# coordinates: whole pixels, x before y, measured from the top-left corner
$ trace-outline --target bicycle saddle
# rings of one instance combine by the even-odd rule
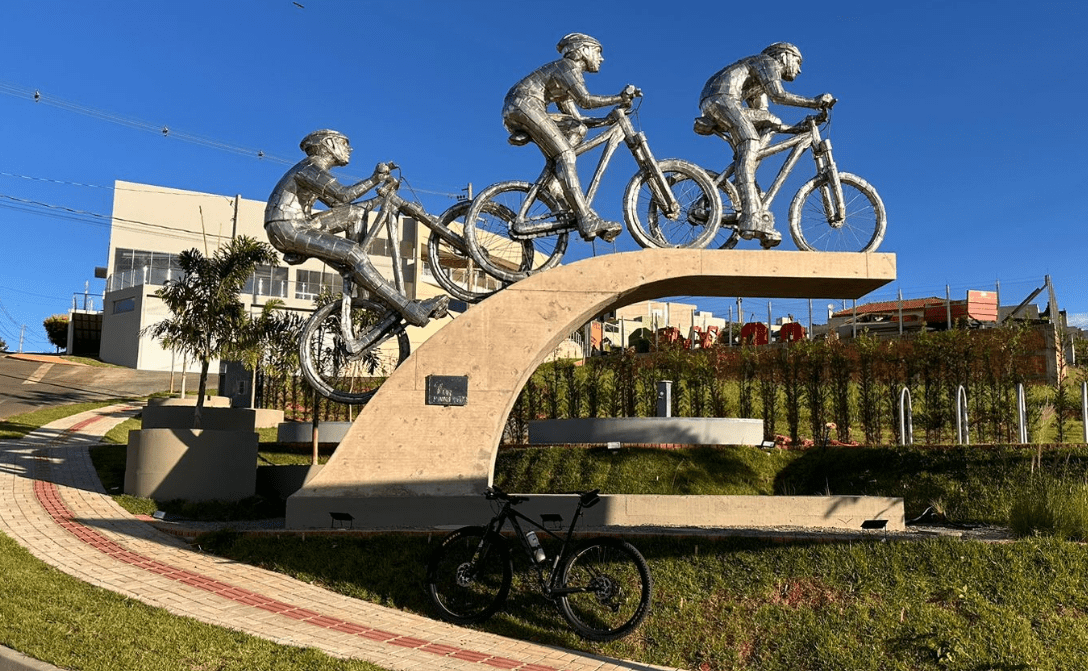
[[[306,261],[309,257],[300,253],[292,252],[283,252],[282,257],[284,262],[289,265],[297,265]]]

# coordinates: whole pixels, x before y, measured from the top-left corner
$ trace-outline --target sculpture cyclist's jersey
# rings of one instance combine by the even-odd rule
[[[307,157],[296,165],[284,175],[274,189],[268,200],[265,211],[265,222],[278,221],[309,221],[313,215],[313,206],[318,200],[331,207],[349,202],[353,199],[349,188],[339,183],[330,173],[314,163],[313,158]]]
[[[723,96],[740,101],[749,101],[758,98],[766,93],[765,83],[781,79],[779,66],[772,56],[762,54],[742,59],[724,68],[712,76],[707,82],[700,95],[700,103],[712,97]]]

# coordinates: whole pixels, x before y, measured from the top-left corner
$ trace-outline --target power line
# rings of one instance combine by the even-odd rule
[[[95,108],[55,96],[43,94],[39,89],[33,89],[0,80],[0,93],[42,104],[48,105],[103,121],[146,132],[155,133],[167,138],[174,138],[197,145],[286,165],[293,165],[298,159],[290,159],[269,154],[260,149],[256,149],[219,140],[172,128],[167,124],[158,124]],[[447,191],[436,191],[418,188],[418,192],[454,198],[459,194]],[[359,177],[347,175],[348,178],[359,181]]]

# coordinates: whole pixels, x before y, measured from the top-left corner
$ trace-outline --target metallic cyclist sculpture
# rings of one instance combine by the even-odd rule
[[[391,164],[378,163],[371,177],[349,186],[342,185],[331,173],[330,168],[348,165],[352,151],[348,138],[337,131],[325,129],[312,132],[301,141],[300,148],[308,155],[281,178],[269,197],[265,212],[265,229],[271,244],[282,253],[288,263],[299,262],[309,257],[318,258],[336,267],[348,267],[353,280],[401,314],[407,322],[416,326],[426,325],[431,318],[445,316],[449,297],[440,296],[420,301],[410,300],[386,281],[370,260],[367,250],[357,242],[373,203],[355,201],[385,180],[390,171]],[[313,206],[320,200],[330,209],[315,212]],[[347,231],[347,238],[336,235]]]
[[[810,98],[786,92],[781,82],[793,80],[800,72],[801,53],[793,44],[778,42],[756,55],[739,60],[712,75],[700,95],[700,108],[704,116],[695,119],[695,133],[720,136],[732,146],[735,161],[719,173],[709,172],[722,194],[723,215],[720,228],[731,233],[719,247],[731,250],[740,239],[758,238],[765,249],[776,246],[782,241],[769,208],[803,153],[811,152],[817,174],[801,186],[791,203],[788,218],[791,237],[800,251],[874,252],[881,243],[886,229],[886,215],[881,199],[872,186],[858,176],[839,171],[832,155],[830,140],[822,138],[820,131],[829,122],[829,111],[836,101],[829,93]],[[817,109],[816,113],[789,127],[768,110],[768,102]],[[790,151],[764,192],[755,181],[757,167],[766,157]],[[784,140],[772,140],[778,132],[793,136]]]
[[[502,113],[503,123],[516,142],[519,138],[518,132],[524,132],[555,165],[554,171],[560,182],[563,194],[575,212],[581,237],[588,241],[598,237],[611,242],[624,228],[618,223],[604,220],[591,209],[580,186],[574,147],[581,143],[589,128],[604,125],[606,119],[586,119],[578,109],[592,109],[628,103],[636,96],[637,89],[630,84],[615,96],[601,96],[590,94],[584,82],[583,72],[597,73],[604,60],[601,43],[586,34],[572,33],[562,38],[555,47],[563,57],[538,68],[513,86],[505,96]],[[557,114],[548,112],[548,106],[553,102],[561,111]]]
[[[680,159],[655,159],[645,137],[628,118],[641,91],[630,84],[613,96],[592,95],[586,88],[583,74],[598,72],[604,59],[600,42],[583,33],[570,33],[555,45],[562,57],[538,68],[514,85],[505,96],[502,116],[511,144],[535,143],[545,156],[546,166],[535,182],[507,181],[486,187],[469,203],[457,203],[438,218],[395,194],[400,182],[389,175],[395,165],[378,163],[372,176],[350,185],[341,184],[330,171],[349,162],[352,149],[346,135],[328,129],[311,132],[299,145],[307,156],[284,174],[270,195],[264,215],[268,240],[293,264],[313,256],[331,265],[346,279],[340,304],[321,306],[304,329],[300,350],[303,371],[314,387],[331,399],[349,403],[364,403],[372,393],[356,390],[357,364],[385,343],[396,345],[396,364],[409,354],[405,325],[420,326],[447,314],[449,296],[411,300],[394,262],[394,284],[386,280],[371,261],[369,248],[380,225],[387,225],[392,242],[400,215],[408,215],[432,230],[428,260],[442,287],[461,300],[476,301],[513,282],[558,265],[566,249],[568,233],[576,229],[584,240],[614,240],[624,226],[604,219],[591,208],[604,170],[620,143],[628,147],[639,168],[624,193],[623,214],[631,234],[642,247],[705,248],[723,227],[731,233],[719,246],[729,250],[741,239],[758,238],[765,249],[782,242],[768,207],[802,153],[811,150],[818,174],[798,190],[789,210],[790,231],[799,250],[874,251],[883,239],[886,217],[878,195],[863,179],[837,170],[828,142],[819,133],[835,100],[829,93],[810,98],[787,92],[783,86],[801,72],[801,53],[794,45],[780,41],[715,73],[702,90],[696,132],[725,138],[735,151],[734,163],[717,174]],[[765,157],[791,149],[772,186],[764,194],[756,183],[756,169]],[[820,113],[790,127],[769,111],[769,103],[818,109]],[[582,190],[576,164],[578,155],[602,146],[602,155],[587,190]],[[473,267],[492,277],[484,286],[456,278],[472,276]],[[584,117],[579,109],[614,108],[603,118]],[[776,133],[792,134],[794,138],[771,144]],[[375,188],[379,196],[359,203],[359,199]],[[587,139],[589,128],[605,129]],[[314,210],[319,201],[329,209]]]

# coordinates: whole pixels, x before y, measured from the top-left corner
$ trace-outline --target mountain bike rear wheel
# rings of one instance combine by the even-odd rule
[[[512,562],[506,542],[500,535],[488,532],[484,526],[461,528],[447,537],[431,557],[427,571],[427,589],[444,620],[459,624],[471,624],[488,618],[501,607],[507,597],[512,579]]]
[[[613,538],[596,538],[581,542],[565,560],[560,570],[560,585],[562,589],[577,588],[576,592],[559,597],[558,604],[562,615],[583,638],[595,641],[610,641],[623,637],[636,629],[649,612],[652,588],[652,581],[647,563],[637,549],[625,541]]]
[[[839,177],[842,187],[845,219],[840,222],[833,221],[822,190],[830,185],[827,179],[819,176],[805,183],[794,197],[789,210],[790,233],[798,249],[805,251],[844,252],[871,252],[876,250],[882,242],[886,229],[886,215],[884,206],[876,190],[863,179],[850,173],[840,172]]]
[[[717,190],[704,170],[686,161],[675,159],[666,159],[658,162],[667,184],[680,208],[675,219],[667,217],[662,203],[651,187],[649,171],[643,169],[633,177],[626,190],[624,202],[624,216],[632,235],[641,246],[656,248],[705,248],[717,234],[723,206]]]
[[[481,191],[474,199],[465,221],[465,238],[476,261],[489,274],[508,282],[515,282],[535,273],[558,265],[567,248],[569,231],[557,213],[562,210],[546,190],[538,189],[531,203],[527,201],[533,186],[527,182],[509,181],[495,184]],[[536,236],[528,235],[521,236],[514,228],[521,224],[551,231]],[[524,217],[524,222],[516,221],[520,212]]]
[[[342,305],[337,299],[318,308],[304,326],[300,338],[300,364],[304,377],[320,394],[333,401],[350,404],[366,404],[376,391],[373,378],[390,374],[410,354],[410,342],[398,314],[392,326],[386,328],[373,345],[357,355],[350,354],[345,345],[341,328]],[[352,298],[352,321],[357,331],[364,333],[384,321],[392,311],[385,306],[366,299]]]
[[[491,275],[473,259],[467,251],[450,243],[437,233],[432,231],[428,243],[429,270],[439,285],[453,297],[471,303],[476,303],[506,286],[506,282]],[[464,235],[464,217],[472,204],[468,201],[461,201],[449,208],[440,216],[439,225],[458,235]],[[501,214],[490,207],[491,203],[486,203],[483,207],[495,214]]]

